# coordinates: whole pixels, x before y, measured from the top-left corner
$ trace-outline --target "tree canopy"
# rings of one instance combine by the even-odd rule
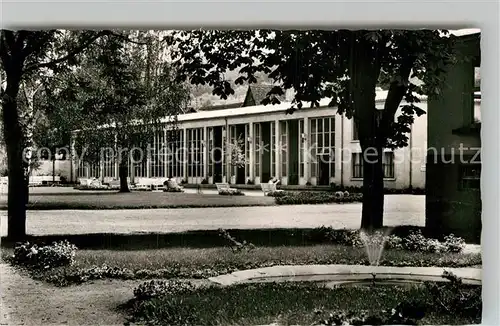
[[[442,84],[442,76],[447,66],[456,60],[453,46],[455,38],[446,31],[434,30],[267,30],[194,30],[172,32],[167,39],[175,50],[172,56],[180,72],[178,76],[179,81],[189,80],[192,84],[213,86],[213,93],[223,98],[235,93],[231,84],[225,77],[226,71],[238,70],[240,76],[235,80],[235,84],[256,83],[256,73],[265,74],[277,84],[260,104],[271,104],[280,102],[274,95],[282,95],[285,90],[293,89],[295,95],[288,113],[302,109],[307,102],[310,107],[318,107],[320,99],[331,98],[329,106],[338,108],[337,113],[353,119],[358,128],[360,143],[363,153],[364,198],[363,202],[362,227],[381,227],[383,220],[383,190],[382,149],[408,146],[408,134],[415,117],[425,113],[418,105],[420,95],[438,95]],[[388,90],[383,111],[377,110],[375,103],[377,85],[384,85]],[[366,160],[369,149],[375,149],[375,159]],[[404,99],[404,105],[396,118],[396,113]]]
[[[122,183],[122,191],[127,191],[127,182],[129,157],[132,148],[141,148],[144,157],[147,153],[148,147],[157,133],[163,134],[163,127],[166,121],[172,128],[176,127],[176,117],[186,106],[189,99],[188,89],[182,84],[175,82],[173,70],[165,57],[166,48],[158,35],[150,32],[138,32],[128,38],[136,40],[135,44],[113,36],[105,36],[96,41],[81,60],[80,65],[69,74],[64,75],[64,81],[53,101],[54,111],[60,111],[60,121],[79,130],[73,134],[78,157],[88,163],[97,163],[103,159],[103,155],[107,155],[107,159],[115,160],[120,163],[120,179],[124,179]]]

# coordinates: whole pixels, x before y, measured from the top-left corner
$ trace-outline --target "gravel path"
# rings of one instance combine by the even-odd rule
[[[336,228],[359,228],[361,209],[361,203],[349,204],[300,205],[290,206],[203,208],[170,209],[124,210],[68,210],[28,211],[27,226],[27,233],[35,235],[60,234],[104,233],[157,232],[161,233],[186,231],[191,230],[211,230],[221,228],[253,229],[272,228],[310,228],[324,225]],[[384,223],[387,226],[410,225],[425,226],[425,196],[397,195],[386,196],[385,202]],[[0,211],[1,236],[6,236],[7,226],[6,211]]]
[[[98,280],[74,286],[59,288],[30,278],[8,264],[0,262],[0,282],[1,304],[0,325],[116,325],[123,325],[126,320],[124,315],[116,308],[133,298],[133,289],[145,280],[132,280],[128,281],[118,280]],[[210,282],[207,280],[195,280],[200,284]]]

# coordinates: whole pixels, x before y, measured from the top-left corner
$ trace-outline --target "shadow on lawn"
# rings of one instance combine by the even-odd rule
[[[123,234],[104,233],[67,235],[47,235],[39,236],[29,235],[27,240],[33,243],[46,244],[66,239],[81,249],[99,249],[132,250],[184,247],[197,248],[206,248],[227,246],[227,240],[221,237],[218,230],[209,230],[205,231],[192,231],[176,233],[145,233]],[[257,246],[303,246],[325,244],[325,235],[320,228],[310,229],[231,229],[227,230],[233,237],[240,241],[245,240]],[[425,236],[427,232],[424,228],[413,226],[400,226],[392,229],[392,234],[403,236],[407,235],[410,231],[420,229]],[[15,245],[3,236],[0,245],[5,248],[11,248]]]

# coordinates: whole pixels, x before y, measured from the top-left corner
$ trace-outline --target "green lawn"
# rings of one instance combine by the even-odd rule
[[[76,266],[83,267],[106,264],[110,266],[133,270],[144,269],[155,270],[175,267],[180,268],[193,269],[218,268],[222,269],[231,268],[249,268],[273,265],[336,264],[368,264],[364,249],[338,245],[316,245],[318,246],[280,247],[258,247],[251,251],[234,253],[228,248],[210,248],[202,249],[180,248],[149,250],[123,251],[107,250],[78,250],[76,256]],[[399,250],[386,250],[383,254],[381,265],[400,266],[429,266],[460,267],[481,265],[481,255],[477,254],[429,253],[411,252]]]
[[[57,285],[64,286],[101,278],[128,279],[175,279],[179,278],[196,279],[212,277],[241,270],[279,265],[334,264],[368,264],[366,254],[363,249],[339,245],[319,245],[315,246],[289,247],[257,247],[251,251],[234,252],[228,248],[213,248],[203,249],[181,248],[141,250],[124,251],[114,250],[77,250],[74,266],[51,269],[33,273],[34,277]],[[482,264],[480,254],[446,254],[411,252],[400,250],[386,250],[381,261],[381,265],[390,266],[417,266],[464,267],[478,266]],[[12,248],[1,251],[4,257],[12,256]]]
[[[389,310],[410,299],[419,304],[411,306],[412,311],[405,310],[407,315],[425,313],[420,324],[464,324],[481,323],[477,308],[467,315],[444,310],[438,305],[430,304],[431,294],[425,286],[405,287],[401,286],[351,287],[332,289],[313,283],[265,283],[263,284],[238,285],[229,287],[208,287],[191,292],[134,302],[129,305],[128,313],[134,317],[132,321],[161,325],[267,325],[273,323],[284,325],[315,325],[329,316],[331,312],[341,311],[346,312],[357,312],[366,311],[370,314],[377,314],[383,309]],[[474,299],[481,301],[476,292]]]
[[[185,208],[208,207],[262,206],[276,205],[274,198],[262,196],[224,196],[212,194],[169,193],[157,192],[134,192],[128,193],[108,192],[92,192],[80,191],[82,192],[32,194],[27,208],[31,210],[68,209],[140,209],[163,208]],[[0,209],[7,210],[7,195],[0,199]]]

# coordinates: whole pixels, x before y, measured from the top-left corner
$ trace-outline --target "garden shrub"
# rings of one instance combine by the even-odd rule
[[[134,290],[134,295],[135,299],[140,300],[146,300],[158,297],[172,296],[189,293],[193,292],[196,288],[192,283],[188,281],[174,280],[150,280],[152,281],[145,282],[141,284],[136,288]]]
[[[244,193],[239,189],[231,188],[233,189],[223,189],[218,192],[219,195],[230,196],[244,196]]]
[[[447,252],[458,252],[456,253],[462,252],[465,247],[465,241],[463,238],[454,236],[454,234],[450,234],[450,235],[444,237],[444,245],[447,250]]]
[[[338,203],[345,203],[358,202],[362,200],[362,194],[349,194],[345,197],[344,192],[337,192],[332,194],[331,192],[303,191],[301,192],[287,192],[283,195],[275,196],[275,200],[278,205],[287,205],[310,204],[315,204]]]
[[[107,185],[78,185],[73,188],[76,190],[117,190],[112,188]]]
[[[12,262],[17,265],[23,266],[28,268],[41,269],[39,268],[48,269],[64,266],[71,266],[74,262],[74,258],[76,253],[77,247],[65,240],[59,242],[55,242],[51,245],[41,246],[27,242],[17,244],[14,249],[14,254],[12,258]]]
[[[425,282],[426,285],[431,294],[431,304],[443,310],[443,312],[459,316],[471,318],[473,320],[481,320],[482,304],[482,290],[481,286],[472,286],[464,285],[461,279],[452,273],[445,270],[441,276],[449,281],[440,284],[431,282]]]
[[[277,197],[290,196],[294,195],[294,192],[288,191],[271,191],[267,193],[267,196],[272,197]]]
[[[335,325],[417,325],[419,320],[421,320],[424,316],[423,312],[425,303],[421,303],[413,306],[412,309],[404,309],[407,305],[402,303],[395,308],[388,310],[382,310],[379,312],[371,312],[367,310],[347,311],[348,312],[340,311],[336,311],[330,314],[328,318],[319,321],[317,324],[326,326]]]
[[[468,320],[477,321],[481,319],[482,306],[481,291],[481,286],[467,286],[463,285],[462,280],[446,270],[441,276],[450,281],[441,283],[433,282],[425,282],[424,284],[430,294],[427,300],[419,299],[409,298],[399,304],[395,308],[388,310],[382,310],[379,312],[358,311],[352,312],[336,311],[330,314],[326,319],[321,320],[316,324],[323,325],[417,325],[419,321],[425,317],[426,312],[430,310],[439,311],[445,314],[459,316]],[[322,310],[317,310],[316,314],[322,314]]]
[[[403,237],[391,234],[387,235],[380,231],[375,233],[370,236],[370,241],[375,241],[381,244],[385,240],[385,248],[389,249],[404,250],[419,252],[434,253],[461,253],[465,247],[465,242],[463,238],[457,237],[452,234],[444,237],[445,241],[441,242],[436,239],[425,237],[420,230],[411,231],[407,236]],[[313,230],[308,236],[311,241],[320,243],[325,241],[329,243],[358,247],[363,247],[364,244],[360,236],[359,230],[338,229],[322,226]]]
[[[226,240],[229,244],[229,246],[233,252],[240,252],[244,251],[248,252],[253,250],[254,248],[255,250],[255,245],[244,240],[241,242],[238,241],[225,230],[223,229],[219,229],[218,231],[220,236]]]
[[[425,189],[421,188],[410,188],[400,189],[384,188],[384,194],[404,194],[421,195],[425,195]],[[330,191],[334,192],[339,191],[347,191],[353,193],[362,193],[362,187],[352,186],[344,186],[342,187],[333,183],[330,186]]]

